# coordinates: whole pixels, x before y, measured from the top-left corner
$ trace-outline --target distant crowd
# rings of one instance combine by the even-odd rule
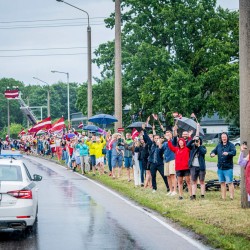
[[[194,136],[192,131],[183,131],[180,137],[177,133],[177,124],[170,130],[164,131],[164,136],[159,136],[153,129],[153,133],[148,133],[144,123],[135,136],[128,132],[124,135],[119,133],[112,134],[109,130],[105,135],[85,132],[80,133],[69,131],[65,134],[61,134],[33,136],[25,135],[19,140],[13,140],[7,143],[0,141],[0,148],[7,149],[9,145],[12,149],[16,149],[27,154],[37,154],[43,156],[47,156],[64,162],[69,170],[75,171],[77,170],[83,175],[91,171],[93,175],[100,174],[100,175],[107,174],[112,178],[120,178],[122,167],[125,167],[128,183],[133,179],[135,187],[151,188],[153,193],[157,191],[157,186],[156,175],[158,171],[165,184],[167,196],[177,196],[181,201],[183,198],[183,185],[185,180],[191,201],[197,199],[197,181],[200,185],[200,199],[205,199],[205,188],[206,166],[205,157],[207,150],[203,144],[197,128],[197,132]],[[221,141],[210,153],[210,157],[218,156],[218,178],[221,185],[221,198],[226,199],[227,184],[229,188],[229,193],[230,199],[234,199],[233,170],[233,158],[236,154],[235,146],[230,142],[227,133],[221,133]],[[245,158],[243,153],[247,146],[242,145],[241,150],[240,160],[245,167],[248,162],[249,158]],[[108,167],[106,172],[105,165]]]

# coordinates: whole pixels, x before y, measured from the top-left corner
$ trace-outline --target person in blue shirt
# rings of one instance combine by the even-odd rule
[[[81,165],[80,164],[81,168],[82,174],[85,174],[85,170],[88,169],[89,171],[89,149],[88,144],[87,146],[84,142],[84,139],[80,139],[82,140],[79,140],[77,145],[75,147],[78,151],[79,149],[79,154]]]
[[[233,174],[233,158],[236,154],[236,150],[234,144],[230,142],[229,141],[228,134],[224,132],[221,135],[221,142],[217,145],[215,149],[211,151],[210,156],[213,157],[218,156],[218,165],[217,163],[218,171],[217,170],[219,181],[221,185],[221,195],[223,200],[227,199],[226,198],[226,184],[228,184],[229,188],[230,197],[231,201],[234,197],[234,193]]]

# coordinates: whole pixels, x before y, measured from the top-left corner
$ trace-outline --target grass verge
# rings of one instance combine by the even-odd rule
[[[163,216],[194,232],[199,235],[204,243],[219,249],[250,250],[250,209],[242,209],[240,205],[240,189],[235,189],[235,198],[232,202],[229,198],[225,201],[220,200],[220,192],[216,191],[210,191],[206,193],[205,199],[199,199],[199,188],[197,192],[197,200],[190,202],[188,193],[185,193],[184,200],[179,201],[178,196],[172,197],[166,196],[166,192],[164,184],[158,173],[157,176],[157,192],[153,194],[151,188],[135,187],[132,179],[131,183],[127,181],[125,169],[123,169],[121,177],[118,179],[113,179],[107,175],[101,175],[92,176],[91,171],[87,175],[88,177],[97,181],[131,199],[143,206],[156,211]],[[212,171],[207,171],[206,180],[213,179],[217,179],[216,173]],[[53,159],[56,162],[65,166],[62,160],[59,162]]]
[[[220,200],[220,192],[212,191],[207,192],[205,199],[198,199],[190,202],[188,193],[185,193],[184,200],[180,201],[178,200],[178,196],[172,197],[166,196],[166,192],[163,181],[159,175],[157,179],[158,189],[156,193],[152,193],[152,189],[146,189],[142,187],[134,187],[133,181],[128,183],[124,169],[122,176],[118,179],[113,179],[106,175],[98,176],[87,175],[91,178],[113,189],[135,201],[141,205],[147,207],[156,211],[166,218],[168,218],[182,226],[191,230],[200,235],[205,242],[213,247],[223,249],[250,249],[250,210],[242,209],[240,206],[240,189],[235,189],[235,198],[233,201],[229,200],[224,201]],[[214,172],[208,171],[206,179],[214,179],[218,176]],[[199,196],[199,189],[198,191],[198,198]]]

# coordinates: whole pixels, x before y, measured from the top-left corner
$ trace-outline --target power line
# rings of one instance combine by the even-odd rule
[[[82,23],[84,24],[69,24],[59,25],[55,25],[39,26],[22,26],[6,27],[0,27],[0,29],[21,29],[38,28],[50,28],[67,27],[77,27],[87,25],[87,23]],[[104,23],[97,23],[95,24],[91,24],[91,26],[96,26],[106,24]]]
[[[40,51],[47,50],[62,50],[75,49],[79,49],[88,48],[86,47],[66,47],[62,48],[41,48],[25,49],[0,49],[0,52],[10,52],[25,51],[38,51],[42,50]],[[98,46],[94,46],[91,48],[95,48]]]
[[[31,55],[33,54],[29,55],[12,55],[0,56],[0,58],[5,58],[9,57],[7,58],[16,57],[38,57],[43,56],[41,57],[48,56],[66,56],[79,55],[83,55],[88,53],[70,53],[68,54],[52,54],[36,55]]]
[[[0,21],[0,23],[23,23],[28,22],[26,23],[35,22],[46,22],[61,21],[65,21],[80,20],[87,20],[87,18],[72,18],[70,19],[49,19],[45,20],[47,19],[35,20],[27,20],[21,21],[23,20],[9,21]],[[88,19],[104,19],[108,17],[106,17],[91,17]]]

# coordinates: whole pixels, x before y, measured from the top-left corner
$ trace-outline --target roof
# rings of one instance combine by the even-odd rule
[[[224,119],[220,117],[219,116],[216,112],[215,114],[210,117],[207,115],[202,118],[200,123],[202,127],[203,126],[212,126],[225,125],[229,125],[229,122],[228,122]]]

